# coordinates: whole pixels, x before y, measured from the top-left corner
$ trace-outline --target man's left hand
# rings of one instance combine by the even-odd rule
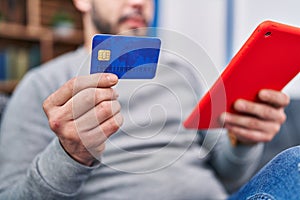
[[[260,142],[266,142],[271,141],[280,129],[281,125],[285,122],[286,118],[284,111],[284,107],[288,105],[290,100],[288,96],[282,92],[271,90],[261,90],[258,95],[260,102],[253,102],[240,99],[234,102],[234,109],[240,114],[224,113],[221,116],[221,120],[224,124],[231,136],[236,138],[240,143],[247,144],[252,144]]]

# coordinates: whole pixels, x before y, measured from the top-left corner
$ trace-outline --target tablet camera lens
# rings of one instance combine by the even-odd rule
[[[266,32],[265,35],[265,37],[267,37],[271,36],[271,32]]]

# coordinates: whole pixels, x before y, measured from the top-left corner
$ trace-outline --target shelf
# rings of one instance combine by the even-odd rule
[[[0,37],[5,38],[15,39],[22,40],[28,40],[39,41],[41,37],[41,35],[45,34],[45,30],[43,28],[39,27],[29,27],[22,25],[14,23],[9,23],[1,22],[0,25]]]
[[[0,11],[4,17],[2,21],[0,21],[0,61],[1,79],[8,79],[7,81],[0,81],[0,92],[11,93],[14,89],[18,82],[10,79],[19,79],[20,74],[34,66],[38,66],[66,52],[74,50],[83,43],[83,35],[81,18],[81,14],[74,6],[72,0],[67,0],[63,1],[59,0],[15,0],[12,2],[9,0],[0,0]],[[66,29],[62,32],[52,26],[54,17],[59,12],[65,12],[74,21],[74,28]]]
[[[81,30],[77,30],[73,29],[71,30],[69,35],[65,36],[61,36],[57,34],[53,28],[44,27],[26,26],[14,23],[10,23],[0,22],[0,38],[13,39],[23,41],[31,41],[40,42],[41,48],[41,58],[42,62],[48,61],[58,55],[54,51],[55,43],[62,43],[66,45],[72,45],[72,49],[73,49],[83,43],[83,34]],[[63,50],[58,52],[64,52]]]
[[[29,40],[35,41],[39,41],[44,39],[53,40],[53,42],[61,42],[69,44],[81,44],[83,40],[83,34],[81,30],[72,29],[69,35],[65,36],[61,36],[56,34],[54,30],[52,28],[42,27],[26,26],[14,23],[10,23],[0,22],[0,38],[8,38],[28,41]]]

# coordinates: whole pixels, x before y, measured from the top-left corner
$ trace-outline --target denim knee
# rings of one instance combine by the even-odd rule
[[[296,147],[291,147],[285,150],[278,154],[275,158],[277,157],[281,158],[282,157],[294,158],[292,159],[299,162],[300,158],[300,146],[294,146]]]
[[[228,199],[236,199],[259,200],[269,199],[272,200],[274,199],[279,200],[284,199],[295,200],[299,200],[300,198],[299,187],[300,189],[300,146],[296,146],[288,149],[279,154],[274,158],[263,168],[239,191]]]

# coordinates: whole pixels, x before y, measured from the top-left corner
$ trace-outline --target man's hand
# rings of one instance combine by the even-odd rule
[[[266,142],[271,141],[276,134],[280,129],[281,125],[285,122],[286,118],[284,111],[284,107],[289,104],[289,97],[286,95],[284,93],[272,90],[261,90],[258,95],[261,102],[257,103],[239,99],[234,104],[234,109],[240,113],[240,114],[223,113],[221,116],[221,120],[224,124],[230,134],[230,136],[235,138],[241,143],[247,144],[251,144],[261,142]]]
[[[85,165],[92,165],[96,158],[99,158],[104,149],[104,144],[107,138],[118,130],[123,122],[123,118],[120,113],[121,107],[117,99],[118,95],[116,93],[111,87],[118,83],[118,78],[112,74],[93,74],[93,75],[78,77],[71,79],[44,101],[43,108],[48,118],[49,124],[51,128],[55,133],[59,139],[61,144],[67,153],[75,160]]]

